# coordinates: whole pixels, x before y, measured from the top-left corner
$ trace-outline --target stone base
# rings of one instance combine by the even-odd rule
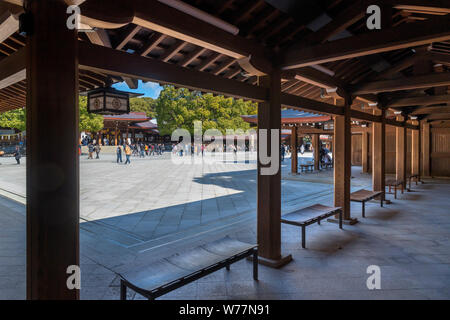
[[[359,222],[356,218],[351,218],[349,219],[343,219],[342,222],[345,225],[353,225]],[[339,224],[339,219],[337,218],[328,218],[327,221],[333,223]]]
[[[258,263],[265,266],[273,268],[280,268],[292,261],[292,257],[289,253],[289,255],[283,256],[280,257],[282,258],[275,260],[266,258],[259,256],[258,257]],[[253,259],[251,256],[247,258],[247,259],[252,261]]]

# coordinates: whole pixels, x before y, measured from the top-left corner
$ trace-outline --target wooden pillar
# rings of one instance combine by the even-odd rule
[[[372,181],[373,191],[385,191],[385,125],[385,110],[383,107],[382,110],[374,109],[373,115],[381,115],[382,119],[382,123],[372,123]],[[385,198],[384,193],[383,196]]]
[[[369,135],[367,131],[365,129],[362,134],[362,172],[364,173],[368,173],[369,171],[369,161],[368,157],[369,155]]]
[[[262,168],[270,166],[261,164],[260,146],[258,148],[257,193],[257,235],[259,259],[260,263],[273,267],[280,267],[292,259],[290,255],[285,257],[281,255],[281,169],[279,165],[275,175],[262,175]],[[263,129],[267,129],[267,149],[269,154],[271,149],[271,143],[270,134],[278,132],[279,136],[276,151],[278,157],[280,152],[281,110],[280,91],[281,93],[281,79],[279,71],[274,71],[271,75],[265,76],[259,78],[259,85],[268,88],[269,94],[268,101],[258,104],[258,130]],[[259,146],[264,143],[259,134],[258,141]]]
[[[66,22],[68,16],[66,12],[67,6],[63,1],[55,0],[46,1],[29,1],[32,18],[32,32],[26,38],[27,62],[27,158],[26,168],[27,216],[27,299],[79,299],[79,289],[69,290],[66,283],[68,277],[67,268],[72,265],[79,266],[79,162],[77,146],[78,142],[78,86],[77,31],[67,29]]]
[[[295,175],[298,173],[298,151],[297,153],[298,145],[298,131],[296,126],[291,127],[291,173]]]
[[[406,162],[407,152],[406,148],[407,138],[407,132],[405,127],[396,127],[396,180],[404,182],[403,183],[404,188],[406,188]],[[397,117],[397,121],[404,121],[404,117]]]
[[[411,135],[411,171],[412,175],[420,174],[420,134],[419,130],[412,130]],[[418,121],[413,121],[413,125],[418,125]]]
[[[320,170],[320,138],[319,134],[313,134],[312,137],[313,150],[314,160],[314,170],[316,170],[316,171]]]
[[[343,218],[346,223],[355,224],[357,220],[351,218],[350,211],[351,162],[351,125],[350,108],[351,102],[347,97],[344,102],[344,115],[340,116],[335,116],[334,121],[334,191],[334,205],[343,208]]]
[[[422,155],[422,176],[426,176],[427,177],[431,176],[430,163],[430,124],[426,121],[428,120],[422,120],[421,123],[422,137],[421,135]]]

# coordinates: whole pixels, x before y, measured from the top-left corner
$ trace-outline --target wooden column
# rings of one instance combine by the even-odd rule
[[[298,145],[298,131],[296,126],[295,126],[291,128],[291,173],[295,175],[298,173],[298,151],[297,153]]]
[[[364,173],[368,173],[369,171],[369,164],[368,160],[369,152],[368,147],[369,149],[369,135],[367,131],[364,131],[362,134],[362,172]]]
[[[79,299],[79,290],[69,290],[66,283],[68,277],[67,268],[72,265],[79,265],[79,160],[77,147],[78,141],[78,88],[77,31],[67,29],[66,22],[68,16],[66,12],[67,6],[62,0],[29,1],[32,18],[32,34],[27,36],[27,158],[26,169],[27,179],[26,183],[27,199],[27,299]]]
[[[372,181],[373,191],[385,191],[385,126],[385,110],[383,107],[382,110],[374,109],[373,115],[382,115],[382,123],[372,123]],[[385,199],[385,195],[383,194],[383,195]]]
[[[279,267],[287,263],[292,259],[290,255],[285,257],[281,255],[281,169],[279,166],[275,175],[262,175],[261,169],[270,165],[265,165],[261,164],[260,149],[258,146],[257,207],[257,235],[259,259],[260,263],[273,267]],[[273,131],[280,133],[281,129],[281,103],[280,99],[281,85],[280,71],[274,71],[271,75],[265,76],[259,78],[259,85],[264,87],[269,88],[269,94],[268,101],[258,104],[258,130],[263,129],[267,129],[268,133],[267,138],[267,149],[270,154],[271,146],[270,135]],[[277,154],[279,157],[281,139],[279,138],[277,144]],[[259,146],[263,142],[259,135],[258,142]]]
[[[319,134],[313,134],[312,136],[312,140],[314,159],[314,170],[318,171],[319,169],[320,171],[320,141],[319,137],[320,138]]]
[[[406,189],[406,160],[407,152],[406,148],[407,138],[407,132],[405,127],[396,127],[396,180],[402,181],[405,189]],[[404,117],[397,117],[397,121],[404,121]]]
[[[428,120],[425,120],[421,121],[421,127],[422,133],[421,137],[422,153],[422,176],[426,176],[427,177],[431,176],[430,163],[430,124],[426,121]]]
[[[345,99],[344,106],[345,111],[343,116],[335,116],[334,121],[334,152],[333,156],[334,160],[334,205],[343,208],[343,218],[346,223],[354,224],[358,221],[350,216],[350,190],[351,182],[350,184],[351,174],[351,126],[350,107],[351,103],[349,99]]]
[[[419,130],[412,130],[411,135],[411,171],[412,175],[420,174],[420,134]],[[418,125],[418,121],[413,121],[413,125]]]

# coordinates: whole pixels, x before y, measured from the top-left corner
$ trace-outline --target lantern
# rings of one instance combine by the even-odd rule
[[[105,87],[92,90],[87,93],[87,106],[88,112],[100,114],[104,115],[108,115],[125,114],[130,112],[130,108],[129,101],[130,94],[127,92],[120,91],[110,87]]]

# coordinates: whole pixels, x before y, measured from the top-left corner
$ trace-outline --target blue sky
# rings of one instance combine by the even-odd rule
[[[139,79],[138,89],[130,89],[125,82],[118,83],[113,85],[113,87],[119,90],[131,92],[141,93],[144,94],[143,97],[149,97],[154,98],[156,99],[159,95],[160,91],[164,88],[157,83],[151,82],[144,83],[140,80]]]

